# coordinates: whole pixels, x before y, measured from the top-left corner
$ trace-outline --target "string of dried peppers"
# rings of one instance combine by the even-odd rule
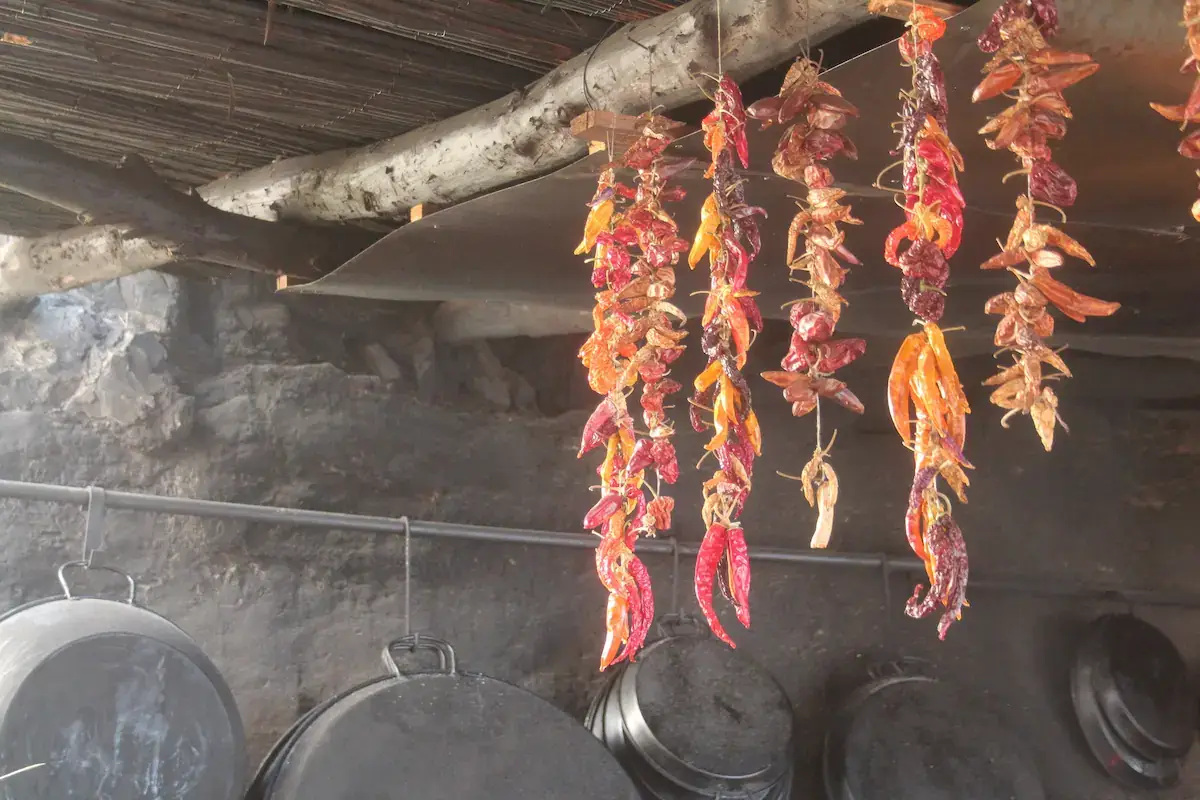
[[[995,387],[990,402],[1004,409],[1003,426],[1016,414],[1029,415],[1046,452],[1052,449],[1056,422],[1066,427],[1058,412],[1058,397],[1046,381],[1072,376],[1065,362],[1044,340],[1054,333],[1054,320],[1047,307],[1053,305],[1069,318],[1082,323],[1090,316],[1111,316],[1121,305],[1078,293],[1051,275],[1051,271],[1065,264],[1064,253],[1095,267],[1093,256],[1080,244],[1058,228],[1037,222],[1035,211],[1039,205],[1055,210],[1065,223],[1064,208],[1076,203],[1077,183],[1053,160],[1049,141],[1064,138],[1071,113],[1062,91],[1095,73],[1100,67],[1086,54],[1060,51],[1049,47],[1045,40],[1058,32],[1058,14],[1055,0],[1005,0],[978,41],[980,49],[995,56],[983,68],[986,76],[972,93],[974,103],[1004,94],[1014,104],[989,120],[979,133],[992,136],[986,144],[994,150],[1009,149],[1020,160],[1022,168],[1006,176],[1026,175],[1026,192],[1016,199],[1017,216],[1001,252],[980,266],[984,269],[1007,269],[1019,279],[1017,288],[988,299],[985,312],[1002,316],[994,337],[995,346],[1014,353],[1015,361],[984,383]],[[1046,363],[1057,372],[1044,374]]]
[[[583,528],[597,531],[601,538],[596,550],[597,573],[609,593],[601,669],[627,658],[632,661],[643,644],[654,616],[654,599],[647,569],[634,553],[636,540],[670,528],[674,499],[661,493],[661,483],[674,484],[679,472],[664,401],[683,387],[668,377],[669,365],[683,353],[685,315],[669,301],[675,291],[674,265],[689,246],[663,204],[684,199],[682,187],[667,187],[668,180],[695,162],[691,160],[668,160],[663,155],[672,138],[663,117],[641,117],[642,134],[619,162],[610,162],[601,173],[577,254],[594,250],[592,282],[597,289],[593,332],[578,354],[589,372],[589,386],[604,397],[585,425],[579,457],[598,447],[606,447],[606,456],[599,469],[601,497],[584,518]],[[644,383],[640,398],[645,433],[638,432],[626,403],[639,377]],[[625,185],[615,179],[618,165],[637,171],[636,188]],[[657,476],[653,485],[646,480],[651,469]]]
[[[1152,102],[1149,106],[1170,121],[1180,123],[1182,132],[1186,130],[1189,123],[1200,122],[1200,0],[1185,0],[1183,7],[1183,24],[1186,29],[1186,40],[1190,51],[1181,68],[1181,73],[1198,72],[1186,105],[1168,105]],[[1200,128],[1185,135],[1178,147],[1179,154],[1190,159],[1200,159]],[[1200,198],[1190,207],[1193,218],[1200,222]],[[1200,177],[1200,169],[1196,173]]]
[[[898,43],[903,62],[912,69],[912,90],[903,94],[898,153],[902,156],[905,221],[890,234],[885,244],[885,260],[902,271],[902,297],[922,329],[903,340],[888,377],[889,409],[897,431],[914,453],[915,473],[904,527],[910,548],[924,561],[931,586],[922,600],[923,585],[917,586],[905,609],[909,617],[924,618],[941,605],[944,609],[938,627],[939,638],[944,638],[950,625],[961,617],[968,577],[967,551],[961,531],[953,518],[950,498],[938,490],[938,478],[943,478],[961,502],[966,502],[965,489],[969,482],[963,468],[972,468],[963,453],[966,434],[965,416],[970,409],[938,323],[943,315],[950,259],[962,240],[964,200],[956,176],[964,167],[960,153],[946,134],[948,108],[943,74],[932,44],[944,34],[946,24],[928,8],[916,5],[909,16],[907,32]]]
[[[772,160],[773,170],[783,178],[805,184],[808,193],[788,229],[787,263],[790,271],[808,273],[804,278],[790,278],[810,288],[810,298],[794,301],[788,314],[793,331],[789,349],[781,363],[782,370],[761,373],[763,378],[781,388],[796,418],[817,411],[817,439],[813,455],[799,476],[806,501],[819,512],[810,547],[825,548],[831,537],[839,486],[837,474],[826,460],[837,432],[825,447],[821,445],[819,398],[826,397],[861,415],[864,406],[846,384],[831,377],[833,373],[860,357],[867,349],[863,338],[833,339],[845,299],[838,293],[849,271],[841,262],[857,266],[861,263],[845,245],[845,235],[838,224],[862,224],[841,201],[847,192],[833,187],[833,174],[823,163],[840,154],[855,160],[858,154],[851,140],[841,130],[850,118],[860,113],[835,87],[819,79],[820,65],[807,58],[799,58],[790,68],[777,95],[759,100],[746,110],[749,116],[760,121],[763,129],[775,124],[786,125]],[[797,258],[800,237],[804,240],[804,253]]]
[[[715,577],[724,596],[733,604],[739,622],[749,627],[750,562],[743,529],[738,519],[749,495],[755,457],[761,453],[761,432],[751,404],[751,393],[742,372],[754,334],[762,330],[762,317],[754,298],[757,293],[746,289],[749,265],[762,247],[756,217],[766,211],[746,204],[743,183],[736,172],[735,159],[748,168],[747,120],[740,90],[730,77],[718,77],[713,110],[703,119],[704,142],[712,157],[705,175],[713,181],[713,190],[702,206],[701,221],[687,259],[692,269],[708,254],[710,266],[710,284],[702,320],[701,347],[709,362],[705,370],[695,379],[689,421],[698,433],[711,429],[713,435],[704,450],[715,455],[719,468],[703,486],[704,499],[702,515],[706,530],[696,561],[695,590],[700,608],[714,634],[734,648],[713,607],[713,583]]]

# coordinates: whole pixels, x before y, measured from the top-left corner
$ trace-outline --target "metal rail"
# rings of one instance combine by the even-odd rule
[[[593,535],[415,520],[216,501],[158,496],[150,494],[4,480],[0,480],[0,499],[92,506],[100,498],[101,508],[195,517],[364,532],[458,539],[513,544],[595,549],[596,539]],[[1137,588],[1107,587],[1074,582],[1012,578],[971,578],[971,588],[1044,597],[1077,598],[1200,610],[1200,594]],[[880,570],[886,590],[891,573],[925,572],[923,562],[911,557],[895,557],[880,553],[849,553],[757,547],[751,551],[753,561],[851,567]],[[696,555],[698,546],[667,539],[641,539],[638,545],[638,553]]]

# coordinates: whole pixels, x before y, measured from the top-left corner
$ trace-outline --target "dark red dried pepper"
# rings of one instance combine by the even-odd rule
[[[934,580],[923,599],[919,598],[925,586],[918,584],[906,605],[906,614],[913,618],[922,618],[929,615],[939,604],[945,608],[938,625],[939,639],[944,640],[949,627],[961,617],[961,613],[966,601],[965,594],[969,576],[969,569],[965,541],[957,524],[949,514],[944,514],[935,521],[926,532],[927,548],[935,567]]]
[[[696,598],[702,613],[713,633],[732,648],[737,646],[726,632],[717,615],[713,603],[713,586],[721,560],[725,552],[727,541],[727,528],[719,523],[713,523],[707,530],[697,555],[694,580]]]
[[[587,530],[593,530],[602,526],[624,505],[625,499],[621,494],[605,494],[589,511],[583,521],[583,528]]]
[[[655,605],[649,573],[641,560],[632,555],[627,565],[628,570],[632,577],[637,588],[637,602],[628,640],[624,652],[629,654],[629,660],[633,661],[643,645],[655,615]]]
[[[726,557],[731,574],[731,586],[735,611],[739,621],[746,627],[750,627],[750,609],[749,602],[751,573],[749,552],[745,540],[743,530],[739,524],[726,529]]]
[[[1072,206],[1076,201],[1078,190],[1075,180],[1056,163],[1048,159],[1042,159],[1033,162],[1030,167],[1029,179],[1030,191],[1035,199],[1063,208]]]

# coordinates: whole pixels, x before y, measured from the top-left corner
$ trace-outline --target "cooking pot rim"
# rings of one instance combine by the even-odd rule
[[[194,638],[171,619],[137,602],[137,583],[130,575],[114,567],[91,565],[81,561],[65,563],[59,567],[58,578],[64,592],[25,602],[0,612],[0,628],[6,623],[21,625],[17,618],[43,607],[64,604],[63,609],[71,609],[71,604],[103,607],[103,614],[95,617],[98,621],[90,632],[69,636],[64,646],[103,636],[126,636],[155,642],[176,652],[198,670],[214,691],[223,710],[233,744],[233,759],[231,765],[235,790],[239,797],[246,781],[245,727],[235,698],[222,672]],[[112,572],[126,579],[130,594],[123,600],[73,592],[65,576],[67,570],[75,567]],[[58,646],[43,654],[44,659],[62,651]],[[14,692],[22,691],[23,682],[16,682]],[[64,616],[51,622],[68,622],[69,618]],[[151,620],[159,627],[147,626]],[[42,667],[33,668],[34,674]]]
[[[1177,758],[1148,759],[1140,756],[1122,741],[1107,719],[1095,693],[1093,682],[1093,661],[1100,644],[1095,636],[1087,636],[1081,644],[1070,674],[1071,694],[1076,716],[1089,751],[1104,772],[1123,785],[1140,790],[1160,790],[1178,785],[1183,766]]]
[[[481,673],[459,670],[452,646],[442,640],[423,634],[415,634],[392,641],[382,649],[382,657],[387,673],[367,680],[341,692],[315,706],[294,722],[277,741],[260,765],[243,800],[266,800],[271,797],[282,775],[282,769],[316,721],[335,707],[354,703],[354,698],[375,687],[381,692],[412,681],[435,682],[442,685],[445,692],[457,691],[466,683],[475,691],[504,688],[577,724],[577,720],[544,698],[529,690],[510,682]],[[435,668],[403,671],[395,659],[395,651],[402,648],[435,650],[439,652],[439,665]],[[598,740],[596,744],[609,758],[613,757]],[[590,734],[586,727],[581,729],[583,733]]]
[[[1092,686],[1095,696],[1108,724],[1131,749],[1150,758],[1183,758],[1190,750],[1194,741],[1195,719],[1183,730],[1185,743],[1174,746],[1161,743],[1135,719],[1116,683],[1111,648],[1104,647],[1105,632],[1113,626],[1134,622],[1159,637],[1177,655],[1177,663],[1182,669],[1181,675],[1186,685],[1190,685],[1183,657],[1169,637],[1153,625],[1131,614],[1109,614],[1098,618],[1092,623],[1088,635],[1097,639],[1094,649],[1086,650],[1092,659]],[[1185,708],[1195,709],[1194,694]]]
[[[63,601],[77,602],[86,600],[112,604],[113,606],[128,607],[139,612],[150,614],[170,624],[182,632],[181,628],[168,618],[143,605],[137,601],[137,582],[131,575],[115,567],[104,565],[90,565],[83,561],[72,561],[60,565],[56,573],[58,581],[63,590],[62,594],[48,596],[23,603],[0,613],[0,623],[20,613],[42,605]],[[69,568],[77,568],[109,572],[124,578],[129,586],[128,596],[123,602],[106,597],[89,594],[77,594],[73,592],[66,577]],[[126,614],[127,612],[113,609],[115,613]]]
[[[616,685],[622,721],[630,743],[644,758],[665,774],[682,785],[692,787],[708,781],[734,782],[745,785],[750,790],[763,789],[775,784],[788,769],[794,736],[794,722],[789,719],[787,757],[779,759],[774,756],[766,768],[743,775],[722,775],[688,763],[670,751],[654,734],[641,711],[636,688],[637,674],[645,658],[652,650],[682,639],[695,639],[690,635],[669,635],[654,642],[643,651],[642,660],[627,664]],[[769,671],[762,670],[785,698],[787,694]]]
[[[898,683],[915,682],[937,683],[937,678],[926,675],[901,673],[873,678],[854,689],[838,707],[826,732],[822,752],[822,780],[828,800],[852,800],[843,770],[835,770],[834,765],[839,756],[845,758],[845,741],[848,723],[852,721],[856,713],[867,700],[880,691]],[[840,785],[833,786],[835,779]]]

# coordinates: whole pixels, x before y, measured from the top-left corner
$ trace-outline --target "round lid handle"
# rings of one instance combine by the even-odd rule
[[[78,596],[73,594],[67,575],[69,569],[81,569],[87,571],[105,571],[124,578],[128,586],[128,596],[126,602],[130,605],[134,605],[136,601],[137,585],[135,579],[127,573],[115,567],[104,565],[89,564],[85,561],[72,561],[64,564],[59,568],[57,573],[59,582],[67,599],[74,599]]]
[[[453,675],[457,673],[457,667],[455,651],[450,644],[442,639],[419,633],[415,633],[393,640],[383,650],[382,655],[385,666],[390,673],[399,678],[404,674],[397,660],[397,654],[403,650],[413,654],[418,650],[431,650],[437,652],[439,661],[438,671],[447,674]]]
[[[708,626],[701,624],[699,618],[689,613],[673,613],[662,616],[655,625],[659,635],[665,638],[683,636],[693,636],[705,639],[709,634]]]

